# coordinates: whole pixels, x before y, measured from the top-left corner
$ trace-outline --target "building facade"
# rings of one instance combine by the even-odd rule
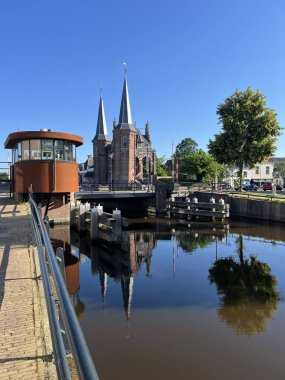
[[[261,186],[266,182],[271,182],[274,180],[274,176],[273,172],[274,168],[274,162],[273,158],[269,158],[266,162],[256,164],[254,168],[244,167],[243,172],[243,181],[246,182],[250,182],[252,179],[257,186]],[[235,168],[231,174],[226,180],[230,185],[231,187],[235,187],[235,182],[238,178],[238,168]]]
[[[102,95],[100,97],[97,125],[95,137],[92,141],[93,145],[94,171],[93,178],[95,185],[107,185],[110,187],[117,187],[135,184],[151,183],[153,178],[156,174],[156,155],[155,151],[152,147],[149,130],[149,123],[147,122],[145,126],[144,135],[132,120],[130,102],[126,75],[125,75],[118,123],[114,120],[113,125],[112,140],[108,137],[105,113]]]

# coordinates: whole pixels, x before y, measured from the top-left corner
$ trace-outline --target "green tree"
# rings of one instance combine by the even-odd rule
[[[219,122],[222,126],[222,133],[216,134],[214,140],[210,140],[208,145],[209,153],[216,157],[217,162],[237,166],[240,183],[240,190],[242,185],[243,170],[246,165],[252,168],[259,162],[262,162],[275,152],[275,145],[277,138],[280,134],[280,129],[275,112],[273,110],[266,107],[266,99],[264,95],[258,91],[253,91],[250,87],[245,91],[236,90],[234,94],[226,99],[223,103],[218,106],[217,111]]]
[[[205,180],[213,179],[215,175],[216,164],[215,160],[212,156],[201,149],[200,149],[193,152],[189,155],[181,159],[180,164],[180,168],[181,172],[187,175],[191,178],[195,177],[198,182]],[[218,172],[221,173],[222,171],[222,165],[218,165]]]
[[[184,233],[186,234],[178,234],[177,236],[179,244],[179,245],[183,250],[183,251],[187,253],[191,253],[199,248],[204,248],[209,245],[214,243],[213,242],[212,236],[200,234],[198,237],[192,235],[188,233]]]
[[[279,177],[283,178],[284,182],[285,180],[285,158],[284,161],[278,162],[274,164],[274,165],[273,174],[274,172],[275,177]]]
[[[161,156],[163,157],[157,157],[156,160],[156,171],[158,176],[168,176],[169,174],[165,165],[167,160],[165,156]]]
[[[0,172],[0,180],[7,180],[8,178],[8,174],[5,172]]]
[[[181,159],[182,159],[197,151],[198,149],[198,145],[196,141],[191,138],[185,138],[176,146],[175,155],[176,158]]]

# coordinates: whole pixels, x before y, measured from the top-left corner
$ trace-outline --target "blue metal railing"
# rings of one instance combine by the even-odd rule
[[[71,378],[66,356],[66,352],[63,341],[62,334],[66,335],[73,356],[79,379],[86,380],[98,380],[99,378],[80,326],[78,321],[64,282],[61,276],[53,249],[47,232],[41,217],[41,214],[36,204],[30,194],[29,200],[35,239],[38,249],[41,273],[45,294],[53,344],[55,362],[59,379],[70,380]],[[63,321],[65,331],[63,332],[59,324],[59,317],[51,284],[50,277],[52,277],[58,301],[59,308]],[[47,268],[48,263],[49,272]]]

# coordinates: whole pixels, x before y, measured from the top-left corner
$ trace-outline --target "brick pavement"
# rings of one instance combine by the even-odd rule
[[[22,380],[47,379],[56,379],[54,364],[51,361],[52,348],[42,285],[39,275],[39,265],[32,244],[32,230],[28,204],[16,204],[8,199],[5,194],[0,194],[0,379]]]

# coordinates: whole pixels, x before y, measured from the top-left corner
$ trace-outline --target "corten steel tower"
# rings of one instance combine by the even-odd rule
[[[69,221],[69,201],[78,190],[78,165],[76,162],[76,148],[84,143],[81,137],[71,134],[42,130],[40,131],[26,131],[13,133],[9,134],[4,144],[6,149],[12,149],[12,156],[11,177],[13,186],[12,190],[14,198],[19,201],[27,199],[29,193],[32,192],[36,201],[42,205],[43,213],[47,215],[54,221]]]

